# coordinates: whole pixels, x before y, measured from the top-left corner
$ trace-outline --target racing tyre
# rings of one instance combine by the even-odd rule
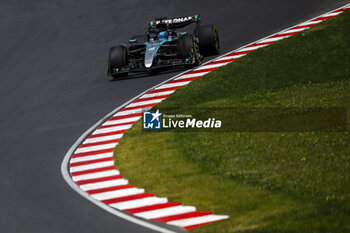
[[[109,54],[108,65],[109,71],[111,71],[115,69],[120,69],[127,65],[127,50],[126,46],[120,45],[122,46],[116,46],[111,48]],[[117,78],[127,76],[127,73],[123,73],[121,74],[112,74],[112,76],[113,78]]]
[[[220,53],[220,47],[219,36],[217,31],[214,25],[206,25],[208,26],[203,26],[199,27],[198,33],[199,43],[199,47],[202,54],[207,56],[211,55],[215,55]]]
[[[184,59],[189,58],[187,59],[192,59],[190,64],[199,65],[201,62],[201,57],[199,51],[199,46],[196,39],[191,35],[188,34],[179,38],[178,43],[179,54],[180,58]]]

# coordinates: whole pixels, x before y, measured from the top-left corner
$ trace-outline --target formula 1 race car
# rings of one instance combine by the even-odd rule
[[[127,76],[128,72],[148,71],[158,69],[163,67],[186,66],[194,66],[200,64],[204,56],[214,55],[220,53],[220,45],[218,33],[214,25],[201,26],[199,15],[169,19],[163,18],[157,18],[149,23],[148,31],[144,35],[134,36],[129,40],[129,46],[121,45],[110,48],[108,63],[108,75],[117,78]],[[196,24],[192,33],[184,32],[180,32],[176,30],[187,26],[191,24]]]

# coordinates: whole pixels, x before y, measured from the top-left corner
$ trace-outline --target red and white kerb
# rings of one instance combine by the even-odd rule
[[[110,206],[117,209],[145,219],[157,221],[173,225],[189,230],[206,224],[226,219],[229,216],[213,214],[211,211],[199,211],[193,206],[185,206],[180,203],[174,202],[168,202],[167,197],[158,197],[154,194],[145,192],[145,190],[129,183],[114,166],[113,153],[114,148],[118,145],[118,141],[123,135],[135,122],[141,118],[143,109],[153,107],[165,99],[179,88],[188,84],[192,81],[203,76],[208,73],[225,65],[232,62],[248,53],[298,33],[330,18],[334,17],[343,12],[350,9],[350,4],[342,8],[308,21],[237,50],[215,59],[203,65],[185,73],[157,87],[143,95],[126,106],[97,128],[75,151],[70,160],[70,173],[73,180],[79,187],[93,198]]]

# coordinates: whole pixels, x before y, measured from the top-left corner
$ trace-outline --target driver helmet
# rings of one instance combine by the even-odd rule
[[[167,31],[161,31],[163,32],[159,32],[158,37],[159,40],[163,40],[167,39],[167,38],[169,34]]]

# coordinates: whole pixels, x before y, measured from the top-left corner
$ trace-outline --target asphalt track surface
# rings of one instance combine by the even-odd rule
[[[202,0],[195,1],[185,0],[130,0],[126,1],[96,0],[58,0],[54,1],[40,0],[30,1],[1,0],[0,5],[0,192],[0,231],[6,233],[17,232],[54,233],[77,232],[92,233],[101,232],[126,233],[153,232],[149,230],[113,216],[82,197],[70,188],[62,178],[60,168],[63,157],[78,137],[100,119],[115,108],[143,91],[179,73],[175,71],[152,76],[139,76],[117,81],[110,81],[106,76],[106,61],[109,47],[125,42],[131,35],[144,33],[148,21],[154,16],[181,16],[199,13],[204,24],[215,24],[219,30],[223,53],[346,4],[348,0]]]

